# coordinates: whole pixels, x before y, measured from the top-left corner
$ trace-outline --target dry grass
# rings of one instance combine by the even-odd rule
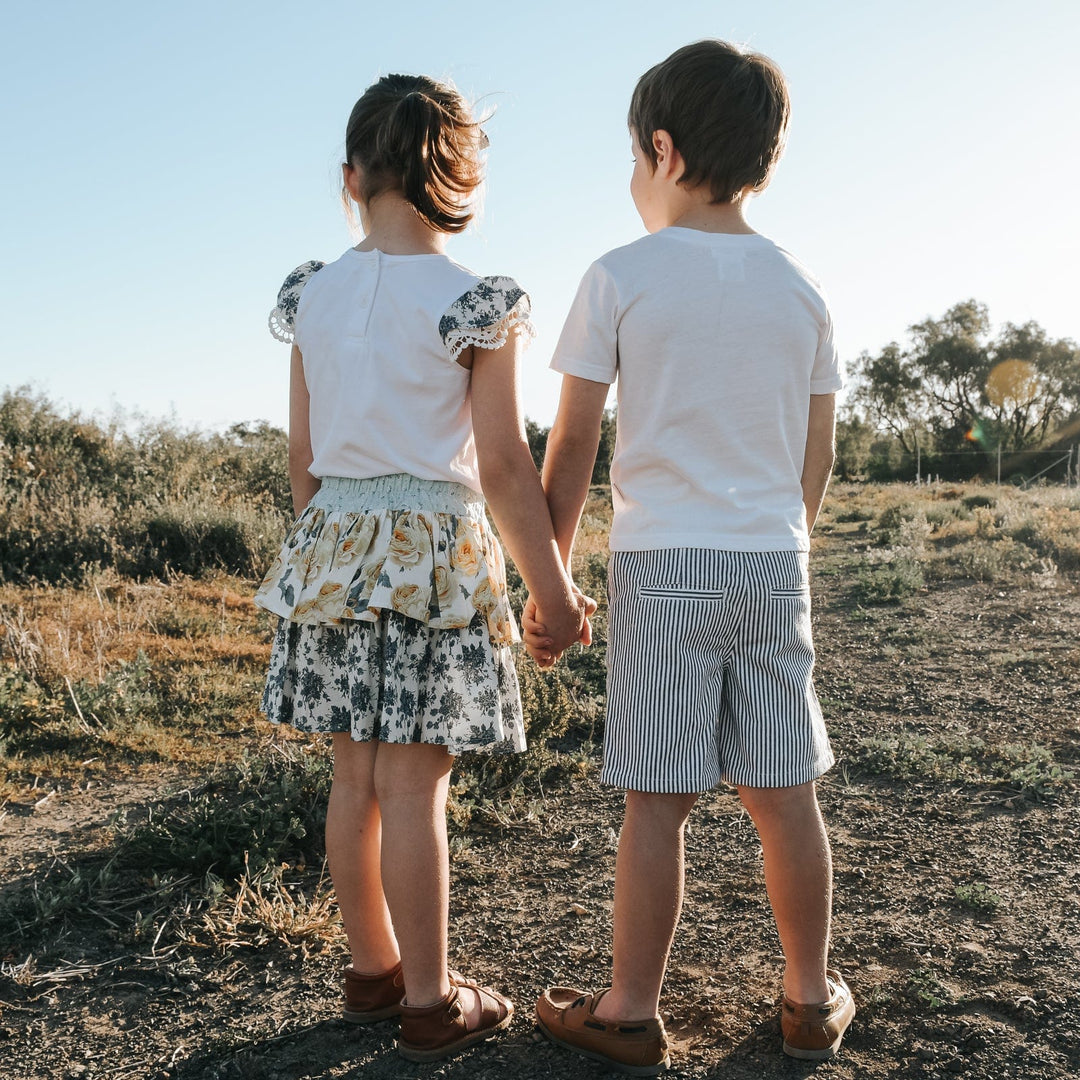
[[[321,875],[313,885],[285,881],[281,867],[271,867],[255,874],[246,870],[232,890],[212,890],[207,908],[196,918],[187,917],[178,929],[177,938],[181,944],[200,949],[209,948],[221,953],[241,948],[256,949],[275,941],[298,950],[305,959],[314,954],[344,947],[345,937],[324,862]]]

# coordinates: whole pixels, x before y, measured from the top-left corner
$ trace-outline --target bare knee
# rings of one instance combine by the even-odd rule
[[[648,821],[673,829],[681,829],[699,797],[699,793],[662,793],[627,790],[626,795],[626,816]]]
[[[801,816],[818,812],[815,782],[811,782],[804,784],[785,787],[759,787],[739,786],[737,790],[741,801],[746,810],[755,821],[791,815]]]
[[[373,772],[374,790],[380,804],[402,800],[445,805],[449,775],[454,760],[445,747],[428,744],[381,744]]]

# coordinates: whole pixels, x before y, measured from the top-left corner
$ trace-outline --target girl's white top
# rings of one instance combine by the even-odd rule
[[[529,298],[511,277],[480,277],[442,254],[388,255],[377,250],[362,252],[350,248],[335,263],[305,262],[285,279],[269,327],[276,338],[299,347],[310,401],[311,473],[317,477],[336,476],[360,479],[395,473],[460,483],[481,492],[471,418],[470,372],[456,361],[467,346],[498,349],[517,326],[532,334]]]
[[[746,551],[810,549],[801,486],[810,396],[835,393],[843,386],[831,320],[821,287],[797,260],[762,235],[718,234],[671,226],[603,256],[586,272],[555,351],[553,369],[594,382],[617,383],[618,425],[611,473],[614,514],[609,546],[614,550],[696,547]]]

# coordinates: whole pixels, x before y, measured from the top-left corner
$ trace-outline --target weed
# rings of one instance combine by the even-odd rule
[[[293,746],[270,757],[245,756],[192,791],[186,791],[151,810],[148,818],[125,833],[120,848],[125,859],[158,874],[183,874],[201,878],[211,873],[227,883],[237,881],[242,875],[259,876],[267,867],[286,863],[297,867],[320,862],[324,853],[322,838],[331,773],[329,755],[306,752]]]
[[[854,598],[861,604],[886,604],[897,603],[923,588],[925,583],[924,569],[910,558],[900,557],[886,562],[880,562],[860,570],[856,577],[853,589]]]
[[[945,986],[926,968],[919,968],[909,972],[906,988],[906,996],[917,1004],[931,1011],[940,1011],[953,1003],[953,996],[950,990]]]
[[[961,906],[983,914],[991,914],[997,911],[1003,901],[1002,897],[993,891],[985,884],[980,882],[958,884],[954,891],[955,898]]]
[[[1046,800],[1058,795],[1074,775],[1055,761],[1050,751],[1038,744],[989,744],[977,736],[961,735],[932,742],[923,736],[906,732],[891,736],[861,738],[851,759],[856,767],[868,773],[891,776],[899,780],[957,781],[979,786],[1009,786],[1023,798]]]

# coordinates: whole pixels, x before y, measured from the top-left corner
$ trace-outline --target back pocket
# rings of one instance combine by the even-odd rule
[[[654,584],[639,586],[639,597],[664,600],[719,601],[724,599],[724,591],[720,589],[685,586],[674,584]]]

